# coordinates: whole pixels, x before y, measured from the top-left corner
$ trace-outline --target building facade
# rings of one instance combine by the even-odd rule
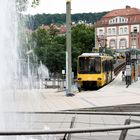
[[[129,7],[131,6],[126,6],[126,8],[113,10],[105,15],[100,20],[96,22],[96,28],[95,32],[96,36],[95,38],[96,42],[96,47],[102,47],[106,46],[107,48],[116,49],[124,49],[133,48],[140,49],[140,9],[134,8]]]

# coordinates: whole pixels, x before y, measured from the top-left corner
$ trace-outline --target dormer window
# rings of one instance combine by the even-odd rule
[[[114,24],[123,23],[127,23],[128,21],[128,19],[124,17],[116,17],[114,18],[109,20],[109,24]]]
[[[119,18],[119,22],[121,22],[121,18]]]

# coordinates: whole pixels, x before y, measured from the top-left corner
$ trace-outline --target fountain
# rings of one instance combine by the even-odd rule
[[[6,110],[14,108],[13,100],[14,101],[13,93],[15,90],[14,77],[15,79],[16,73],[16,68],[17,53],[16,49],[17,43],[17,22],[16,9],[15,2],[16,1],[12,0],[13,1],[5,0],[6,1],[0,0],[0,11],[1,15],[0,30],[0,53],[1,51],[0,58],[0,125],[0,130],[2,130],[6,131],[7,129],[7,121],[5,118],[6,114],[4,112],[8,111]],[[15,121],[15,116],[11,115],[11,120]],[[9,129],[11,126],[11,124],[9,124]],[[0,137],[0,139],[5,139],[2,137]]]
[[[0,91],[1,91],[8,88],[13,88],[11,82],[12,82],[11,80],[15,77],[13,77],[16,73],[16,63],[17,57],[16,48],[17,40],[16,36],[17,34],[16,13],[15,15],[16,9],[14,8],[15,6],[15,2],[13,1],[5,0],[4,2],[1,0],[0,1],[0,11],[1,15],[0,30],[0,53],[1,51],[0,60],[0,68],[1,66],[0,73]]]
[[[6,110],[5,109],[7,108],[5,104],[6,100],[6,93],[10,91],[10,92],[12,91],[13,92],[15,88],[14,79],[16,75],[16,71],[17,67],[16,68],[17,53],[16,49],[17,43],[17,18],[16,13],[15,2],[16,1],[12,0],[13,1],[5,0],[6,1],[0,0],[0,11],[1,15],[0,30],[0,53],[1,51],[0,58],[0,101],[0,107],[1,112]]]
[[[16,101],[17,103],[17,97],[16,97],[18,93],[16,88],[17,84],[17,79],[21,80],[18,77],[18,65],[17,61],[19,60],[17,51],[18,41],[17,36],[18,32],[17,30],[18,28],[16,8],[16,1],[18,0],[0,0],[0,11],[1,15],[0,30],[0,53],[1,51],[0,58],[0,131],[16,131],[25,130],[27,131],[28,129],[33,130],[32,126],[29,125],[33,122],[32,121],[31,119],[28,123],[26,120],[26,115],[23,114],[22,117],[18,114],[15,113],[17,108]],[[7,138],[4,136],[0,136],[0,139],[5,140],[33,140],[38,140],[42,139],[47,140],[52,140],[55,138],[51,137],[37,137],[37,138],[29,136],[28,137],[20,136],[9,137]],[[46,127],[42,128],[44,130],[45,128]]]

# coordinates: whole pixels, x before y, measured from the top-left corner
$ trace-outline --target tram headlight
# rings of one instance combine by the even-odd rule
[[[100,81],[103,79],[101,78],[96,79]]]
[[[78,78],[79,81],[83,80],[81,79],[83,78]]]

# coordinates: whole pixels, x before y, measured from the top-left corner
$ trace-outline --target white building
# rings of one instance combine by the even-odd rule
[[[120,49],[135,48],[140,49],[140,9],[134,8],[129,7],[131,6],[126,6],[126,8],[125,9],[121,9],[113,10],[101,18],[96,24],[96,47],[104,46],[106,44],[107,47],[109,48],[116,49]]]

